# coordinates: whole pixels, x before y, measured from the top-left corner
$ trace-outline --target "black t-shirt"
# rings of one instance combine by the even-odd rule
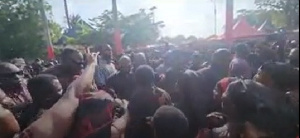
[[[170,105],[171,103],[170,95],[160,88],[154,87],[153,89],[149,90],[140,90],[135,93],[132,97],[129,103],[128,107],[130,118],[130,120],[127,125],[126,129],[125,138],[153,138],[153,131],[151,127],[147,123],[147,122],[146,118],[149,117],[153,116],[156,110],[162,105]],[[164,102],[160,102],[162,98]]]

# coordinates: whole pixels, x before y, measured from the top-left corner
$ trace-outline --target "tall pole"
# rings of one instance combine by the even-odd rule
[[[115,54],[118,55],[122,54],[123,52],[122,44],[121,39],[121,33],[119,24],[118,19],[118,13],[116,0],[112,0],[112,10],[113,14],[114,26],[114,44]]]
[[[117,5],[116,0],[112,0],[112,6],[113,18],[115,26],[116,27],[118,23],[118,16]]]
[[[68,28],[70,28],[70,24],[69,15],[68,7],[67,0],[64,0],[64,4],[65,14],[67,20],[67,24]]]
[[[217,33],[217,9],[216,0],[213,1],[214,7],[214,32],[216,36]]]
[[[212,4],[213,2],[214,10],[214,33],[216,36],[217,32],[217,9],[216,0],[211,0]]]
[[[225,35],[225,40],[231,44],[232,43],[233,35],[232,37],[233,33],[232,35],[233,31],[232,33],[233,27],[233,9],[234,3],[233,1],[235,0],[226,0],[226,20]]]
[[[48,52],[48,58],[53,59],[54,57],[54,53],[52,44],[51,37],[50,33],[48,20],[45,12],[44,6],[44,2],[43,0],[39,0],[41,14],[44,27],[43,26],[44,30],[44,35],[46,39],[46,41]]]

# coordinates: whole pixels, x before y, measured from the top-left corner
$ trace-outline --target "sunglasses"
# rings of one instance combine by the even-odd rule
[[[73,59],[70,59],[71,62],[75,64],[80,66],[84,66],[85,64],[85,62],[83,61],[77,61]]]
[[[12,78],[18,76],[23,76],[24,74],[24,72],[23,71],[20,71],[16,72],[8,73],[0,74],[0,77],[7,78]]]

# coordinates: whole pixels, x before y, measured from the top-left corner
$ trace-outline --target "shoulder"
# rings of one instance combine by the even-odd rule
[[[114,80],[119,77],[119,72],[115,72],[117,73],[114,73],[108,77],[108,80]]]
[[[0,125],[1,123],[0,128],[0,137],[2,134],[7,135],[13,135],[19,131],[20,129],[18,124],[16,120],[13,115],[9,110],[5,109],[0,105]]]
[[[237,64],[241,62],[241,59],[237,58],[233,58],[230,63],[231,64]]]
[[[60,75],[60,70],[61,72],[62,66],[61,65],[58,65],[54,66],[43,71],[42,73],[45,74],[49,74],[57,76]]]

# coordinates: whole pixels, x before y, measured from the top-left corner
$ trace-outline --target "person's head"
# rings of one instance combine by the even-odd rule
[[[250,80],[237,80],[229,85],[227,91],[223,94],[222,101],[222,105],[223,111],[228,117],[229,124],[230,124],[229,128],[232,137],[239,137],[248,131],[246,129],[246,124],[252,124],[255,128],[259,127],[260,130],[257,132],[261,132],[264,134],[261,136],[270,136],[270,131],[268,126],[271,120],[267,115],[271,115],[275,112],[273,108],[276,105],[271,105],[274,103],[269,99],[271,99],[267,93],[270,89],[258,83],[254,82]],[[256,131],[252,133],[257,133]]]
[[[227,49],[218,49],[213,53],[211,61],[212,66],[216,66],[221,68],[225,70],[227,73],[228,71],[230,62],[231,62],[232,57],[230,51]]]
[[[23,70],[26,65],[26,63],[24,59],[22,58],[15,58],[11,60],[11,63],[15,65],[22,70]]]
[[[62,65],[63,65],[71,69],[76,71],[76,72],[81,70],[83,68],[85,61],[84,63],[84,59],[82,53],[81,53],[77,50],[69,48],[65,48],[67,49],[64,49],[61,55]]]
[[[21,83],[24,78],[23,78],[24,76],[23,71],[13,64],[5,62],[1,62],[3,63],[0,63],[0,87],[3,89],[12,88],[16,86],[20,86]]]
[[[152,68],[148,65],[142,65],[138,67],[135,72],[135,78],[137,85],[142,86],[149,86],[154,85],[155,81],[155,77],[153,68]]]
[[[222,98],[223,102],[223,111],[227,114],[229,123],[229,130],[231,131],[232,137],[239,137],[242,135],[247,138],[258,137],[272,137],[276,138],[285,137],[288,135],[293,133],[296,122],[290,121],[289,114],[291,112],[282,110],[281,105],[277,104],[271,97],[272,97],[273,90],[258,83],[251,80],[242,80],[240,79],[230,84],[227,90],[224,94]]]
[[[249,54],[250,53],[248,48],[246,44],[239,44],[235,46],[235,53],[237,57],[242,58],[246,58]]]
[[[200,54],[198,53],[200,52],[194,52],[192,56],[192,64],[197,65],[201,65],[203,61],[203,60]]]
[[[28,89],[29,92],[32,97],[33,101],[33,103],[37,104],[38,106],[42,108],[47,109],[51,108],[53,104],[55,104],[61,96],[62,94],[62,87],[59,81],[55,76],[47,74],[41,74],[29,80],[27,85]]]
[[[289,63],[295,67],[299,68],[299,49],[297,48],[295,48],[291,50],[289,56],[288,55],[289,61]]]
[[[141,65],[146,65],[147,63],[146,55],[143,53],[138,53],[134,55],[133,60],[134,67],[137,68]]]
[[[271,63],[266,63],[261,66],[258,70],[257,74],[254,76],[254,80],[263,84],[268,87],[276,89],[282,92],[286,92],[298,86],[299,76],[299,72],[290,65],[285,63],[273,62],[269,62]],[[298,76],[297,74],[298,72]]]
[[[110,138],[111,136],[111,129],[112,123],[114,120],[114,107],[113,98],[109,96],[111,95],[104,93],[106,92],[95,92],[94,94],[93,92],[90,96],[81,99],[78,106],[75,114],[74,115],[74,121],[72,125],[73,130],[72,128],[69,132],[69,137],[75,137],[96,138]],[[82,131],[82,130],[86,130],[87,131]],[[87,125],[89,126],[91,127],[87,127]]]
[[[132,67],[132,65],[130,57],[129,57],[125,55],[126,56],[123,56],[120,58],[118,64],[119,62],[120,72],[126,73],[129,73],[131,71]]]
[[[42,64],[43,61],[41,59],[37,58],[34,60],[34,63],[38,64]]]
[[[181,69],[185,68],[186,62],[186,60],[184,60],[189,58],[185,58],[184,52],[180,50],[174,50],[172,51],[171,51],[170,55],[169,59],[170,57],[170,63],[172,64],[170,64],[172,68],[173,69],[177,70],[181,70]]]
[[[112,49],[110,45],[106,44],[107,45],[103,45],[102,44],[100,53],[102,57],[103,58],[106,60],[111,60],[112,58]]]
[[[188,121],[184,114],[178,109],[172,106],[163,106],[156,110],[156,111],[153,117],[153,125],[155,134],[155,138],[183,138],[187,135],[189,126]]]

